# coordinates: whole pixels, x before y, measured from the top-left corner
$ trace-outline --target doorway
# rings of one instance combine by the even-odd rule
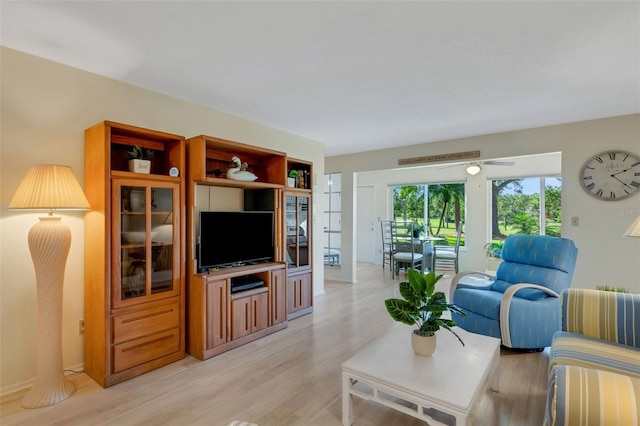
[[[358,186],[356,198],[357,199],[356,212],[356,261],[360,262],[375,263],[375,238],[377,226],[375,218],[375,197],[374,186]]]

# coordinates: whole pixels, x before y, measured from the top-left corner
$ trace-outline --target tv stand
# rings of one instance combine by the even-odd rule
[[[203,360],[270,334],[287,327],[285,263],[264,262],[256,265],[248,265],[216,270],[206,274],[195,274],[191,280],[188,315],[189,329],[188,352],[196,358]]]

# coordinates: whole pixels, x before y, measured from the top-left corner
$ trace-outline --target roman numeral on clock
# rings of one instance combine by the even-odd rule
[[[603,190],[601,189],[599,189],[596,193],[597,196],[602,196],[603,194]]]
[[[590,190],[592,190],[595,186],[595,184],[593,183],[588,184],[590,185],[586,185],[586,188]]]
[[[637,188],[639,188],[640,186],[640,182],[633,181],[632,180],[631,185]]]
[[[610,160],[615,160],[616,157],[616,153],[612,152],[613,153],[609,153]]]

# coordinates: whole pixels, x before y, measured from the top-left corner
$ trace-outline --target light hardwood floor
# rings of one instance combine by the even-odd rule
[[[394,295],[399,280],[390,280],[388,269],[383,274],[380,265],[360,264],[358,268],[359,284],[326,282],[326,294],[316,297],[314,313],[291,321],[287,329],[205,361],[199,361],[191,357],[106,389],[101,388],[84,374],[74,374],[69,377],[78,387],[77,393],[55,406],[37,409],[22,409],[19,404],[26,390],[3,397],[0,402],[0,422],[3,426],[24,425],[224,425],[234,419],[255,422],[260,426],[306,425],[331,426],[341,424],[341,364],[378,335],[394,325],[383,306],[383,300]],[[475,425],[538,425],[542,423],[546,392],[548,353],[521,353],[502,350],[500,362],[500,393],[487,391],[476,412]],[[410,417],[374,403],[356,398],[353,413],[354,425],[412,426],[425,424]],[[438,285],[448,289],[449,279],[442,279]]]

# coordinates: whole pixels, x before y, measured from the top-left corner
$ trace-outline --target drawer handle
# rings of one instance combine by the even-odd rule
[[[156,316],[162,315],[173,312],[175,310],[174,308],[170,308],[158,312],[146,314],[147,315],[141,315],[134,318],[133,318],[122,320],[122,324],[124,324]]]
[[[129,351],[135,350],[140,348],[146,346],[165,340],[173,338],[175,335],[175,333],[172,333],[172,334],[165,336],[143,343],[125,348],[122,351],[123,353]]]

